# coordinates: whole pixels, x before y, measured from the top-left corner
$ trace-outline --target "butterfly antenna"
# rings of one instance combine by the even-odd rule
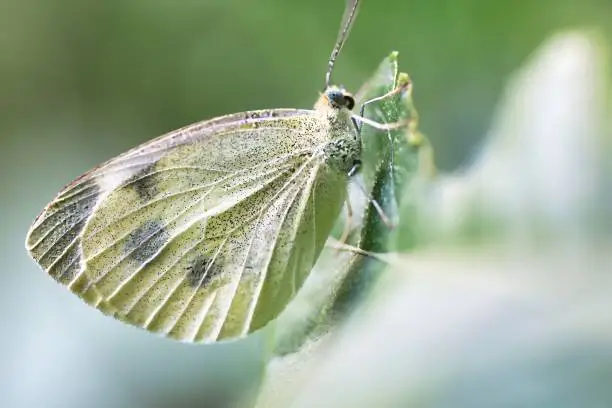
[[[325,79],[326,83],[326,88],[330,86],[331,82],[331,76],[335,63],[336,59],[340,52],[347,38],[356,16],[360,0],[346,0],[346,5],[339,33],[335,45],[328,62],[328,68]]]

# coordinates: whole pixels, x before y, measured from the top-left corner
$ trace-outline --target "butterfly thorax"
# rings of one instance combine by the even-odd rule
[[[361,143],[358,132],[351,117],[351,110],[354,106],[354,100],[352,96],[342,88],[332,86],[326,89],[321,95],[315,105],[314,110],[320,115],[321,119],[325,124],[329,142],[324,145],[321,150],[325,162],[334,169],[344,173],[348,173],[358,161],[361,154]]]

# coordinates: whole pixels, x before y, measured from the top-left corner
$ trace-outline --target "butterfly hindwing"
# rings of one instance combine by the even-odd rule
[[[32,256],[55,278],[91,304],[123,321],[185,341],[206,341],[243,336],[261,327],[278,315],[300,286],[318,256],[344,198],[346,178],[316,159],[314,149],[323,142],[324,132],[316,128],[322,124],[310,115],[311,111],[277,110],[273,114],[264,111],[233,115],[194,125],[145,144],[93,170],[64,189],[36,220],[29,233],[27,244]]]

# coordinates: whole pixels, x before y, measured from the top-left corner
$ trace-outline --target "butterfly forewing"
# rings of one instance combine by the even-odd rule
[[[89,172],[64,189],[36,220],[28,235],[27,246],[35,260],[56,279],[91,304],[123,321],[185,341],[209,341],[243,336],[263,326],[279,314],[301,285],[316,260],[344,200],[346,175],[329,168],[317,155],[317,148],[328,141],[329,135],[323,120],[311,111],[277,110],[237,114],[190,126],[143,145]]]

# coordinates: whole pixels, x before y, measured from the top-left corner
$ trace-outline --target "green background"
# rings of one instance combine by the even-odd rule
[[[121,0],[0,0],[0,169],[2,200],[0,311],[4,331],[0,337],[1,385],[0,406],[91,407],[220,407],[257,384],[261,367],[261,339],[256,336],[245,341],[202,347],[177,344],[118,323],[89,308],[38,270],[23,248],[24,236],[32,219],[63,185],[98,163],[152,137],[195,121],[237,111],[269,107],[310,107],[322,88],[327,61],[337,30],[344,3],[340,0]],[[612,34],[612,3],[605,0],[456,0],[364,0],[358,18],[334,74],[335,81],[355,91],[391,50],[400,50],[400,66],[414,80],[414,98],[421,117],[421,129],[431,138],[440,168],[448,171],[470,161],[486,134],[506,79],[546,37],[560,29],[598,27],[610,41]]]

